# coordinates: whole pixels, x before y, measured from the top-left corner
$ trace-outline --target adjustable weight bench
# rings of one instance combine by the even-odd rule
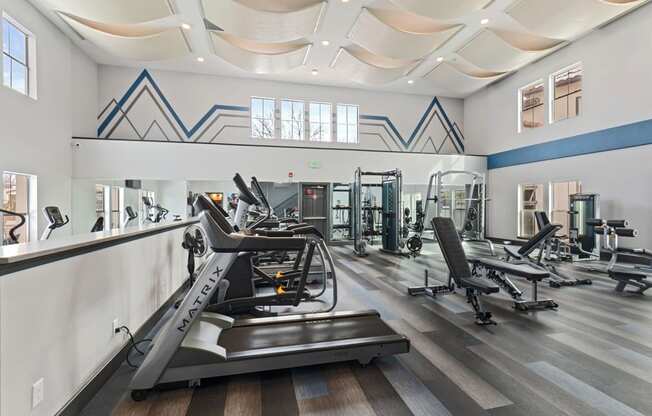
[[[563,226],[549,222],[540,226],[540,230],[522,246],[520,248],[513,246],[504,246],[504,250],[507,255],[506,261],[514,260],[522,264],[526,264],[532,267],[549,273],[551,277],[549,280],[549,286],[555,288],[560,288],[566,286],[589,285],[593,282],[589,279],[577,279],[569,278],[559,273],[554,265],[545,263],[542,258],[545,252],[548,243]],[[540,249],[535,259],[529,256],[537,249]]]
[[[481,258],[467,259],[453,220],[449,218],[437,217],[432,220],[432,225],[442,253],[449,269],[449,287],[451,291],[456,287],[466,290],[467,301],[471,304],[475,312],[476,323],[480,325],[495,324],[491,317],[491,312],[485,311],[480,300],[480,296],[496,293],[502,288],[510,294],[514,300],[514,307],[519,310],[527,310],[535,308],[556,308],[557,304],[550,300],[538,300],[537,295],[537,283],[550,275],[546,272],[535,269],[527,265],[516,265],[492,258]],[[526,278],[533,281],[533,299],[529,301],[521,299],[522,292],[504,275],[509,274]],[[438,291],[431,289],[440,287],[413,287],[408,289],[408,293],[415,295],[421,293],[429,294],[433,297]],[[481,268],[483,275],[497,285],[497,286],[480,277],[477,272]],[[470,267],[469,263],[473,263],[473,271]]]
[[[652,288],[652,281],[648,280],[652,275],[645,273],[642,271],[633,267],[618,265],[617,262],[617,257],[618,253],[614,252],[610,261],[607,267],[607,271],[610,277],[618,282],[615,289],[618,292],[624,292],[628,285],[638,288],[631,293],[643,294],[648,289]]]

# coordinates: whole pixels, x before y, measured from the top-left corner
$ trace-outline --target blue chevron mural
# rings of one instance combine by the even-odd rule
[[[152,140],[151,136],[163,137],[167,141],[202,143],[219,143],[225,140],[220,136],[226,131],[250,129],[249,107],[235,105],[215,104],[193,125],[186,124],[181,118],[154,78],[148,70],[143,70],[119,99],[114,97],[99,114],[97,136],[105,139]],[[428,153],[438,153],[442,152],[460,154],[464,153],[464,137],[458,125],[451,121],[438,98],[433,97],[409,137],[403,137],[390,117],[383,115],[360,114],[359,134],[371,140],[376,140],[389,151]],[[153,118],[136,124],[134,118],[140,107],[147,105],[146,98],[150,101],[156,114],[148,115]],[[319,146],[319,143],[310,142],[311,145]],[[137,129],[137,124],[141,124],[141,129]]]

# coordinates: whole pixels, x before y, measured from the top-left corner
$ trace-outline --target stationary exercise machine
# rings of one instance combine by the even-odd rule
[[[448,170],[450,171],[438,171],[430,176],[423,215],[425,219],[429,218],[429,210],[432,205],[434,217],[447,217],[452,218],[463,241],[480,242],[487,245],[492,256],[496,256],[492,241],[485,238],[486,197],[486,182],[484,173],[469,171]],[[453,177],[457,179],[461,177],[471,180],[455,184],[446,184],[444,180]]]
[[[26,222],[26,216],[27,215],[7,210],[0,208],[0,213],[4,216],[13,216],[19,218],[18,224],[15,225],[8,231],[9,239],[5,239],[2,241],[2,245],[8,245],[19,244],[19,235],[16,235],[16,231],[23,226]]]
[[[352,189],[352,222],[354,246],[354,253],[359,256],[364,256],[368,254],[366,248],[365,229],[373,233],[373,225],[370,231],[369,226],[363,219],[363,213],[373,207],[366,206],[362,197],[362,190],[364,186],[361,178],[372,176],[381,178],[382,196],[382,204],[380,208],[381,214],[381,238],[382,244],[381,251],[401,255],[407,254],[403,249],[405,245],[401,234],[402,224],[401,194],[402,190],[402,172],[398,169],[379,172],[365,171],[359,168],[355,171]],[[371,211],[366,215],[373,215]]]
[[[126,216],[121,226],[123,228],[125,228],[131,225],[138,217],[138,215],[136,211],[130,206],[125,206],[125,212]]]
[[[143,196],[142,199],[146,214],[146,220],[154,223],[158,223],[165,219],[169,212],[169,210],[163,207],[159,204],[154,204],[154,203],[151,197]]]
[[[409,340],[391,329],[376,311],[334,312],[236,320],[227,315],[205,312],[206,308],[225,275],[229,273],[239,253],[275,250],[299,250],[307,244],[304,237],[273,237],[253,236],[237,233],[219,210],[210,208],[200,213],[200,222],[205,232],[212,253],[179,307],[161,329],[152,342],[143,362],[135,373],[130,385],[133,400],[144,400],[151,389],[163,384],[184,382],[191,387],[200,385],[202,379],[222,376],[355,360],[365,365],[375,358],[409,352]],[[314,252],[315,242],[309,242],[309,253]]]
[[[70,222],[68,215],[63,216],[58,206],[46,206],[43,211],[47,222],[46,228],[41,236],[41,240],[45,240],[49,239],[53,231],[63,227]],[[104,231],[104,217],[102,216],[97,218],[90,231],[91,233]]]

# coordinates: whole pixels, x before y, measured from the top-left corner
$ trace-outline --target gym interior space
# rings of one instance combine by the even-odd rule
[[[2,81],[0,99],[0,416],[549,416],[652,416],[652,76],[652,3],[643,0],[0,0]]]

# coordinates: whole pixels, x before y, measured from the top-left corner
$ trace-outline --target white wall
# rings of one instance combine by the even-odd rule
[[[175,143],[155,143],[103,140],[73,140],[77,145],[73,153],[73,173],[76,178],[135,178],[159,180],[221,180],[230,181],[236,171],[244,177],[256,176],[260,181],[279,182],[288,182],[288,172],[293,172],[295,182],[315,181],[320,182],[351,182],[356,168],[360,166],[365,170],[387,170],[397,168],[403,170],[404,184],[425,184],[431,171],[452,169],[484,171],[486,167],[485,157],[421,154],[412,154],[314,149],[296,149],[271,147],[225,146],[198,144],[194,145]],[[320,168],[310,168],[310,161],[317,162]]]
[[[1,340],[0,357],[0,414],[16,416],[53,416],[88,383],[128,342],[126,337],[112,334],[113,319],[136,332],[181,285],[188,275],[185,269],[186,254],[180,244],[184,228],[177,229],[3,276],[0,279],[0,331]],[[34,409],[31,408],[32,386],[39,378],[44,378],[44,401]]]
[[[652,19],[652,6],[647,5],[635,12],[591,34],[566,48],[467,98],[464,104],[464,119],[469,153],[489,154],[563,138],[652,118],[652,108],[649,103],[649,93],[652,89],[650,70],[652,66],[652,37],[649,30]],[[652,154],[652,145],[629,149],[490,170],[488,176],[490,202],[488,206],[488,235],[503,238],[515,238],[517,226],[517,188],[520,183],[545,183],[558,180],[581,180],[583,191],[601,194],[601,209],[603,217],[626,218],[642,231],[642,237],[635,240],[621,239],[622,245],[652,247],[652,218],[649,214],[652,203],[649,185],[650,172],[649,161]],[[548,74],[580,61],[584,64],[582,114],[578,117],[517,133],[517,89],[542,77],[547,82]]]
[[[407,140],[428,108],[434,97],[381,92],[375,92],[356,89],[319,86],[162,71],[149,71],[154,81],[186,127],[192,128],[215,104],[248,107],[252,96],[332,103],[334,113],[336,103],[358,104],[360,115],[375,115],[389,117],[401,136]],[[145,81],[136,88],[131,98],[126,101],[122,108],[128,116],[120,122],[117,115],[100,136],[121,139],[140,139],[139,134],[149,139],[178,141],[188,139],[149,81]],[[249,111],[220,111],[206,121],[191,139],[206,143],[213,138],[215,142],[236,143],[251,143],[331,147],[331,144],[307,141],[255,140],[250,137]],[[401,151],[434,152],[432,145],[427,143],[430,136],[438,147],[447,134],[436,116],[431,120],[431,111],[424,124],[424,134],[408,149],[396,144],[388,124],[382,121],[360,120],[360,143],[348,147]],[[113,100],[120,100],[141,73],[141,69],[101,66],[99,73],[100,95],[98,124],[102,123],[115,107]],[[439,98],[444,110],[452,122],[457,122],[461,127],[463,115],[462,100]],[[448,140],[441,153],[457,153]],[[164,133],[156,127],[149,129],[155,120]],[[146,86],[151,91],[154,99],[144,90]],[[379,124],[383,126],[369,126],[365,124]],[[220,119],[212,123],[220,113]],[[205,134],[201,132],[210,125]]]
[[[24,0],[0,0],[0,8],[17,20],[35,34],[37,47],[37,77],[38,99],[35,100],[0,85],[0,147],[0,171],[10,171],[38,175],[38,191],[39,233],[44,227],[44,221],[39,215],[45,205],[56,205],[69,212],[71,204],[70,180],[72,171],[70,139],[73,132],[80,134],[91,132],[94,116],[91,110],[97,108],[96,83],[92,83],[97,67],[84,56],[60,30]]]

